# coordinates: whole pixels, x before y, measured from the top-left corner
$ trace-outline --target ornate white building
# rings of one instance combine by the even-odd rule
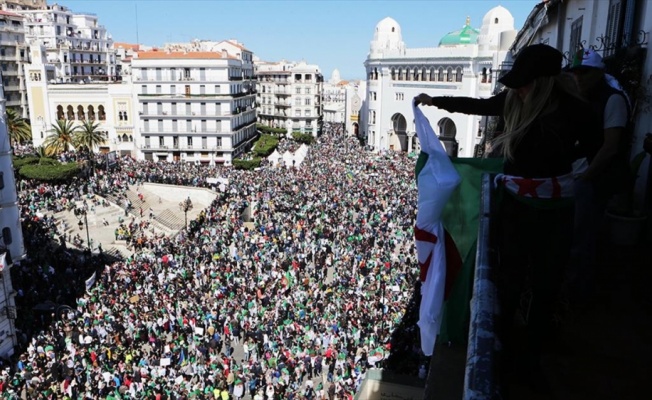
[[[385,18],[377,24],[365,64],[367,77],[367,88],[361,133],[376,150],[391,150],[412,151],[415,145],[412,106],[412,99],[421,92],[434,96],[457,96],[490,97],[494,84],[494,75],[503,61],[516,34],[513,17],[507,9],[499,6],[490,10],[484,17],[480,29],[472,28],[469,18],[461,29],[450,33],[440,40],[438,47],[426,48],[408,48],[402,38],[400,25],[392,18]],[[451,114],[433,107],[425,107],[424,112],[444,141],[449,153],[467,157],[472,156],[483,135],[483,128],[480,123],[480,117],[460,114]]]
[[[257,97],[259,122],[270,127],[286,128],[288,132],[297,132],[308,133],[316,136],[319,132],[323,110],[322,103],[323,77],[318,66],[303,62],[297,63],[283,61],[279,62],[263,62],[257,61],[255,65],[255,74],[257,78]]]

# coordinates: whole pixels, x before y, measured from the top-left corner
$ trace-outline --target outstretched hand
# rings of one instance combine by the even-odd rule
[[[432,106],[432,97],[424,93],[420,94],[414,98],[414,105],[417,106],[421,104],[428,106]]]

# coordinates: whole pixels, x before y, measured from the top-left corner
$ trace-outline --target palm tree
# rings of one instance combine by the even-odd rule
[[[73,136],[73,143],[78,150],[87,149],[92,156],[94,149],[100,145],[106,142],[107,138],[106,132],[100,131],[98,129],[101,124],[96,124],[89,120],[85,120],[81,126],[79,126]]]
[[[100,125],[96,124],[89,120],[85,120],[74,135],[74,142],[75,146],[78,150],[87,149],[90,163],[90,167],[93,175],[95,174],[94,163],[94,148],[106,142],[107,138],[106,132],[100,131],[98,129]]]
[[[47,154],[50,155],[55,155],[69,150],[73,145],[73,137],[78,128],[79,127],[73,127],[74,121],[58,120],[56,124],[52,124],[53,129],[51,130],[53,133],[47,136],[43,143]]]
[[[23,118],[13,109],[7,108],[6,113],[7,118],[6,118],[8,134],[13,147],[16,144],[23,142],[30,141],[32,138],[31,128],[27,121]]]

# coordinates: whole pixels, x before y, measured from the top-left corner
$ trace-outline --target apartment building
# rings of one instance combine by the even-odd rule
[[[288,132],[298,132],[310,134],[317,136],[320,132],[323,115],[322,95],[324,81],[323,76],[318,66],[310,64],[281,61],[282,62],[255,62],[255,72],[257,83],[257,98],[259,122],[268,126],[280,128],[286,128]]]
[[[24,16],[25,34],[25,39],[28,45],[43,45],[47,51],[47,62],[55,67],[55,74],[54,79],[56,83],[87,83],[101,81],[111,81],[119,79],[116,68],[115,52],[113,48],[113,40],[104,26],[100,24],[97,15],[90,13],[75,13],[64,6],[53,4],[39,9],[18,11]]]
[[[16,110],[18,114],[24,117],[28,117],[27,96],[25,88],[24,75],[24,64],[28,62],[29,58],[28,48],[25,44],[25,30],[23,20],[23,16],[14,12],[0,10],[0,68],[2,76],[2,82],[6,103],[6,107]]]
[[[225,49],[221,51],[153,51],[137,52],[131,61],[131,77],[133,81],[134,101],[138,113],[139,133],[136,145],[138,158],[149,160],[177,162],[181,161],[211,164],[230,164],[233,159],[248,150],[255,136],[256,112],[254,108],[255,95],[244,73],[242,53],[238,56]]]

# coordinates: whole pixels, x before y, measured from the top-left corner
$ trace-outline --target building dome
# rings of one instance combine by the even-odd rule
[[[487,12],[484,17],[478,40],[479,47],[489,50],[497,50],[501,45],[501,38],[505,32],[514,31],[514,19],[510,12],[505,8],[501,6],[497,6]]]
[[[453,46],[475,44],[477,43],[478,36],[479,34],[479,30],[473,28],[470,24],[470,19],[471,18],[467,17],[465,25],[461,29],[456,31],[450,32],[443,37],[439,42],[439,46]]]
[[[371,52],[373,53],[385,51],[397,50],[402,51],[405,46],[402,40],[401,29],[400,25],[393,19],[389,17],[386,17],[377,24],[375,29],[373,41],[371,43]]]
[[[513,29],[514,25],[514,19],[511,13],[505,8],[501,6],[497,6],[488,11],[483,18],[482,24],[483,28],[485,27],[489,27],[493,25],[497,25],[509,27],[509,29]]]
[[[375,29],[374,40],[379,41],[386,39],[394,39],[398,41],[402,41],[401,29],[400,25],[394,19],[390,17],[386,17],[377,24]]]

